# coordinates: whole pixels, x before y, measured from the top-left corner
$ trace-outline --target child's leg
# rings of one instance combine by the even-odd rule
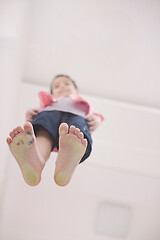
[[[83,134],[79,129],[74,127],[75,126],[71,126],[69,132],[68,131],[68,126],[66,123],[62,123],[59,128],[59,136],[60,134],[59,141],[59,151],[58,156],[56,161],[56,165],[54,178],[56,183],[61,186],[64,186],[68,184],[71,178],[76,167],[85,153],[87,145],[87,139],[84,139],[84,135]]]
[[[17,161],[19,165],[26,183],[33,186],[38,184],[40,182],[41,178],[41,173],[45,164],[45,163],[49,157],[51,150],[52,144],[53,144],[52,140],[50,136],[47,132],[43,130],[38,133],[37,137],[36,139],[33,130],[32,124],[28,122],[24,123],[24,128],[20,127],[18,127],[14,129],[10,133],[10,137],[6,139],[9,146],[11,152]]]

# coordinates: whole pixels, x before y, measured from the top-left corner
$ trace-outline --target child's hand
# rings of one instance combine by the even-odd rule
[[[35,109],[31,109],[26,112],[26,121],[27,121],[31,122],[36,115],[38,114],[38,110],[40,109],[36,108],[33,108]]]
[[[88,123],[91,134],[94,130],[97,130],[95,129],[99,126],[100,122],[101,122],[99,117],[94,114],[90,115],[89,114],[86,118],[87,121]]]

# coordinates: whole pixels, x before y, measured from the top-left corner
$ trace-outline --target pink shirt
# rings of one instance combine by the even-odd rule
[[[40,100],[41,107],[40,112],[43,111],[48,111],[57,110],[61,111],[75,113],[73,114],[79,115],[85,118],[87,115],[91,115],[93,114],[100,118],[100,122],[104,120],[104,117],[100,114],[94,111],[93,107],[85,100],[79,95],[71,95],[63,97],[61,97],[57,99],[54,98],[53,95],[42,91],[38,93]]]

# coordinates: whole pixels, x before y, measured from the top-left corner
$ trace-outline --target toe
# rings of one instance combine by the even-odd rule
[[[69,133],[68,132],[68,125],[65,123],[61,123],[61,125],[59,127],[59,134],[62,135]]]
[[[88,139],[83,139],[81,143],[82,143],[82,145],[86,148],[88,143],[87,140]]]
[[[75,128],[75,134],[77,137],[80,132],[80,129],[79,128]]]
[[[13,131],[12,130],[9,134],[12,139],[13,139],[15,135]]]
[[[33,128],[31,123],[30,122],[26,122],[24,125],[24,129],[25,133],[29,133],[27,132],[32,133],[33,133]]]
[[[70,128],[69,132],[70,134],[74,134],[75,132],[75,126],[71,125]]]
[[[14,134],[17,135],[18,133],[17,128],[13,129]]]
[[[8,137],[6,140],[6,141],[8,145],[12,142],[11,138]]]
[[[84,138],[84,134],[81,132],[80,131],[78,135],[79,139],[83,140],[82,139]]]
[[[23,130],[21,126],[18,126],[17,129],[18,133],[22,132]]]

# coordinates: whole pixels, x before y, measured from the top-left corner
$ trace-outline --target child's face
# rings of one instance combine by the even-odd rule
[[[77,94],[78,92],[78,91],[75,87],[71,80],[69,78],[65,77],[56,77],[58,78],[54,79],[52,86],[52,93],[56,99],[57,98],[64,96],[67,96],[73,94]]]

